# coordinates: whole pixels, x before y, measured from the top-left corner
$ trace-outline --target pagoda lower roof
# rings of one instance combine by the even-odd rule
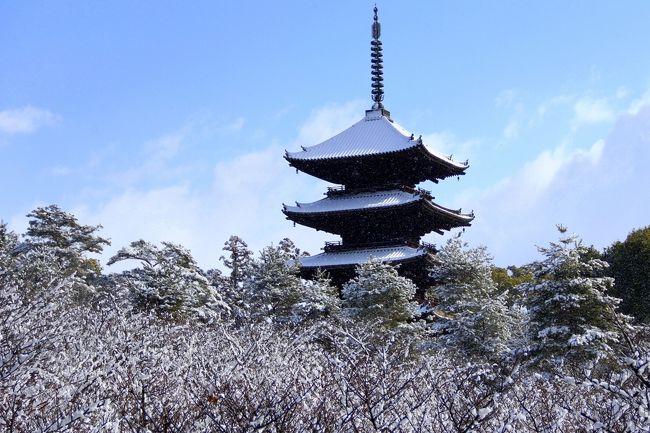
[[[325,252],[314,256],[302,257],[299,259],[302,267],[309,268],[324,268],[343,267],[357,265],[365,263],[371,259],[375,259],[387,263],[396,263],[408,261],[426,257],[430,254],[426,248],[415,248],[403,245],[395,246],[359,249],[333,252]]]
[[[471,214],[464,214],[459,210],[453,210],[439,205],[435,203],[418,191],[410,192],[397,189],[384,191],[368,192],[353,194],[348,194],[328,197],[311,203],[300,203],[296,202],[296,206],[290,206],[284,205],[284,210],[285,214],[295,213],[296,214],[317,214],[321,213],[355,211],[385,208],[404,205],[418,201],[422,201],[432,208],[434,213],[448,217],[458,221],[460,223],[470,223],[475,217]]]
[[[443,172],[448,174],[442,177],[463,174],[467,167],[467,163],[453,161],[450,157],[438,153],[424,145],[421,138],[415,139],[413,135],[388,117],[380,110],[368,110],[364,118],[335,136],[321,143],[309,147],[305,147],[299,152],[287,152],[285,158],[293,165],[302,170],[306,162],[355,158],[367,156],[380,155],[419,149],[423,156],[431,160],[437,165],[444,167]]]

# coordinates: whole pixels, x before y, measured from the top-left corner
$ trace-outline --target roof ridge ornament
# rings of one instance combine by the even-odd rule
[[[383,102],[384,97],[383,70],[383,63],[382,42],[380,41],[381,31],[381,26],[378,19],[378,9],[375,4],[372,28],[371,55],[371,94],[373,102],[372,110],[382,111],[382,115],[384,115],[390,119],[390,113],[384,109]]]

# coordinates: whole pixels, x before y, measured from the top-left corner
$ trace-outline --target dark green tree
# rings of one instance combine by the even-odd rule
[[[604,258],[610,265],[610,275],[615,279],[614,286],[611,291],[612,295],[621,299],[620,310],[624,313],[632,316],[645,323],[650,323],[650,226],[644,228],[633,230],[627,237],[625,241],[615,243],[605,251]]]

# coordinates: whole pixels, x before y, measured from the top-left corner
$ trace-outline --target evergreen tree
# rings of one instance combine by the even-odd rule
[[[465,245],[458,238],[449,240],[436,256],[438,262],[431,275],[439,283],[430,290],[435,306],[434,311],[438,317],[432,326],[437,338],[437,345],[458,349],[466,354],[482,357],[506,354],[510,345],[517,344],[517,327],[523,323],[521,316],[507,306],[508,291],[499,289],[493,280],[491,258],[484,247],[465,249]]]
[[[48,248],[56,253],[65,263],[69,268],[70,272],[80,273],[84,275],[91,274],[98,275],[101,271],[98,261],[87,257],[87,253],[102,253],[104,246],[110,245],[110,241],[95,234],[103,227],[99,225],[93,226],[79,224],[75,216],[62,210],[56,205],[38,208],[26,216],[31,218],[25,237],[28,249]]]
[[[287,320],[291,315],[291,308],[301,299],[301,281],[298,275],[298,264],[293,258],[293,253],[280,246],[267,246],[260,253],[260,257],[250,267],[250,272],[246,277],[244,284],[244,292],[252,315],[273,316],[282,320]]]
[[[534,362],[548,361],[552,367],[560,366],[566,362],[580,362],[608,355],[612,352],[612,344],[617,342],[617,328],[626,318],[616,311],[619,300],[610,296],[606,292],[612,287],[613,278],[603,276],[608,264],[600,259],[589,259],[588,248],[583,246],[577,235],[566,235],[566,228],[558,226],[561,236],[559,242],[553,242],[546,248],[539,248],[545,259],[537,264],[533,282],[521,284],[518,289],[523,293],[530,316],[530,334],[531,348]]]
[[[31,219],[23,241],[12,250],[16,260],[15,271],[23,274],[22,278],[32,281],[28,286],[28,296],[39,296],[56,280],[68,279],[70,284],[65,285],[70,291],[64,295],[68,300],[75,303],[89,302],[96,294],[95,286],[101,275],[101,267],[97,259],[89,257],[89,254],[101,253],[104,246],[111,244],[108,240],[97,235],[101,225],[93,226],[83,225],[78,222],[75,216],[62,210],[56,204],[39,208],[27,215]]]
[[[357,276],[343,286],[342,314],[355,320],[372,321],[377,321],[387,327],[393,327],[405,323],[413,321],[417,312],[417,304],[413,301],[417,288],[415,284],[407,278],[398,275],[397,271],[394,267],[376,260],[372,260],[357,267]]]
[[[229,270],[230,268],[230,285],[233,290],[240,287],[245,275],[249,273],[251,269],[253,258],[253,254],[244,240],[233,234],[224,244],[223,250],[229,253],[227,256],[221,256],[220,259]]]
[[[336,317],[340,313],[341,305],[338,288],[332,285],[330,280],[324,272],[319,271],[312,280],[303,280],[302,283],[300,297],[292,307],[291,312],[291,317],[294,322],[301,322],[307,320],[314,320],[326,317]]]
[[[18,236],[12,231],[10,231],[5,223],[0,221],[0,270],[7,270],[15,250],[18,245]]]
[[[153,310],[163,316],[179,319],[195,316],[209,322],[229,313],[229,306],[211,286],[189,251],[182,246],[163,241],[161,248],[141,240],[131,243],[129,247],[122,248],[108,261],[109,265],[126,260],[138,260],[142,267],[122,272],[117,278],[129,288],[135,307],[140,310]]]
[[[620,308],[623,313],[632,315],[639,320],[646,323],[650,323],[650,226],[632,231],[623,242],[616,242],[606,250],[604,259],[610,264],[610,274],[614,279],[614,286],[611,291],[612,295],[622,299]]]

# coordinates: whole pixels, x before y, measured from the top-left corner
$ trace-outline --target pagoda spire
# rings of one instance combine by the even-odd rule
[[[383,86],[383,65],[382,42],[380,41],[381,29],[377,14],[378,10],[375,4],[374,11],[374,20],[372,26],[371,56],[371,71],[372,89],[371,93],[373,102],[373,110],[382,109],[384,96]]]

